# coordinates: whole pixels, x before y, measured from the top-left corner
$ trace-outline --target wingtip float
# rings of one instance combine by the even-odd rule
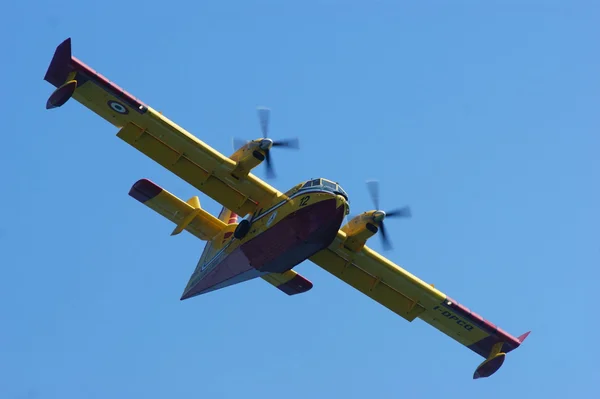
[[[50,96],[47,101],[46,105],[46,109],[51,109],[60,107],[66,103],[70,99],[74,93],[77,87],[77,80],[70,80],[65,83],[57,88]]]
[[[409,215],[405,209],[384,212],[379,209],[377,185],[369,184],[376,208],[354,217],[342,226],[350,207],[347,193],[335,182],[321,177],[299,183],[284,194],[251,172],[263,162],[267,168],[267,176],[274,174],[269,153],[272,147],[297,148],[297,140],[273,140],[268,137],[269,111],[261,108],[258,115],[263,135],[255,140],[244,140],[230,157],[217,151],[149,106],[143,103],[73,56],[70,37],[57,47],[44,79],[56,88],[47,100],[46,109],[59,108],[73,98],[118,128],[117,136],[223,206],[217,218],[202,208],[197,196],[186,202],[146,179],[139,180],[129,191],[130,196],[175,224],[172,236],[186,231],[207,243],[181,297],[186,299],[259,277],[287,295],[303,294],[314,286],[311,282],[293,270],[298,263],[309,260],[365,295],[386,307],[409,322],[419,318],[484,358],[473,374],[474,380],[494,375],[503,364],[507,353],[519,347],[529,334],[514,337],[467,308],[366,245],[375,234],[385,239],[383,220],[387,217]]]
[[[500,369],[504,362],[506,357],[506,353],[501,352],[504,342],[498,342],[492,349],[487,359],[480,364],[477,368],[473,375],[473,379],[477,379],[490,377],[492,375]],[[517,339],[519,346],[524,341],[531,332],[530,331],[518,337]]]

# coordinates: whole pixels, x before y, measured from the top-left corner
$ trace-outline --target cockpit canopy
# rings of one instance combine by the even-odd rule
[[[313,188],[317,188],[326,190],[341,195],[345,198],[347,202],[349,202],[349,198],[347,194],[340,185],[332,181],[322,178],[315,179],[305,182],[299,190],[305,190]]]

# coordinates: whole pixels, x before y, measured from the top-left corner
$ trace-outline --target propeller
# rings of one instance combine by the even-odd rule
[[[372,180],[367,182],[367,187],[376,210],[373,214],[373,220],[379,227],[380,235],[384,249],[388,250],[392,248],[392,246],[385,229],[384,219],[389,218],[408,218],[412,216],[410,207],[408,206],[398,208],[388,211],[384,211],[380,210],[380,204],[379,197],[380,192],[379,181]]]
[[[268,178],[274,178],[275,174],[272,159],[269,151],[274,147],[279,147],[284,148],[295,149],[299,149],[299,140],[296,138],[277,140],[273,140],[268,137],[270,122],[270,109],[262,107],[257,109],[262,135],[262,140],[260,140],[258,146],[265,154],[265,163],[267,175]],[[250,141],[241,139],[234,138],[233,142],[236,149],[238,149],[247,144]]]

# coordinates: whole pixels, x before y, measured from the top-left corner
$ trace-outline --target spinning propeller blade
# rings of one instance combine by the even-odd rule
[[[383,211],[379,208],[380,203],[379,199],[380,195],[379,181],[371,180],[366,182],[368,190],[374,205],[377,212],[382,212],[377,216],[380,218],[378,222],[380,235],[384,249],[384,250],[388,250],[392,249],[392,246],[385,229],[384,219],[389,218],[412,217],[411,208],[407,206],[388,211]]]
[[[270,152],[273,147],[276,147],[292,149],[299,149],[299,142],[298,138],[275,140],[268,138],[270,123],[270,109],[263,107],[259,107],[257,110],[262,135],[262,139],[254,140],[254,142],[258,144],[259,149],[265,153],[265,159],[264,161],[266,169],[267,178],[274,178],[276,175],[274,170],[272,158]],[[249,140],[233,138],[234,151],[239,149],[250,142]]]
[[[238,138],[233,138],[232,143],[233,141],[233,147],[234,151],[236,151],[248,143],[249,141],[244,139]]]
[[[405,207],[396,209],[391,211],[386,211],[386,218],[410,217],[412,216],[410,207],[406,206]]]
[[[258,107],[257,110],[258,115],[263,136],[263,138],[267,138],[268,136],[268,132],[270,117],[270,109],[263,107]]]
[[[270,152],[273,147],[277,147],[293,149],[299,149],[299,141],[296,137],[291,139],[271,140],[268,148],[264,149],[265,155],[265,162],[267,178],[273,178],[276,176],[271,155]],[[263,107],[259,107],[257,110],[262,133],[264,139],[267,139],[270,125],[270,109]]]
[[[384,249],[385,251],[392,249],[392,246],[386,233],[385,226],[383,220],[380,224],[380,235]]]
[[[374,180],[371,180],[366,182],[370,195],[376,210],[379,210],[379,182]]]
[[[265,150],[265,162],[267,178],[274,178],[276,175],[274,171],[274,170],[269,150]]]
[[[293,149],[298,149],[299,147],[299,141],[296,137],[292,139],[286,139],[273,141],[272,147],[285,147]]]

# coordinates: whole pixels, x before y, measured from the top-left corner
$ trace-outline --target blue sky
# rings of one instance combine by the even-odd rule
[[[4,111],[0,247],[3,277],[0,281],[0,396],[4,398],[143,398],[388,397],[591,397],[600,374],[594,300],[599,275],[599,143],[600,58],[597,49],[599,5],[591,1],[478,1],[278,2],[120,2],[109,0],[91,6],[72,1],[31,4],[12,2],[3,8],[9,17],[1,26],[5,58],[0,65],[5,96],[0,100]],[[419,320],[410,324],[307,261],[296,268],[316,285],[309,293],[289,298],[259,279],[180,303],[179,298],[204,244],[188,234],[169,237],[173,225],[126,195],[137,179],[147,177],[184,199],[196,194],[193,188],[116,138],[115,128],[74,101],[51,113],[43,108],[52,87],[42,79],[57,44],[72,36],[74,55],[218,150],[230,154],[232,136],[254,138],[260,135],[255,106],[271,106],[273,137],[300,137],[302,151],[273,153],[279,177],[271,182],[282,190],[315,176],[337,179],[349,193],[354,214],[371,208],[364,181],[373,178],[381,180],[383,208],[411,204],[414,218],[386,223],[396,248],[386,256],[514,335],[533,330],[525,344],[509,355],[502,369],[489,380],[470,380],[481,358]],[[215,214],[221,207],[203,195],[202,205]],[[369,245],[381,251],[377,236]]]

